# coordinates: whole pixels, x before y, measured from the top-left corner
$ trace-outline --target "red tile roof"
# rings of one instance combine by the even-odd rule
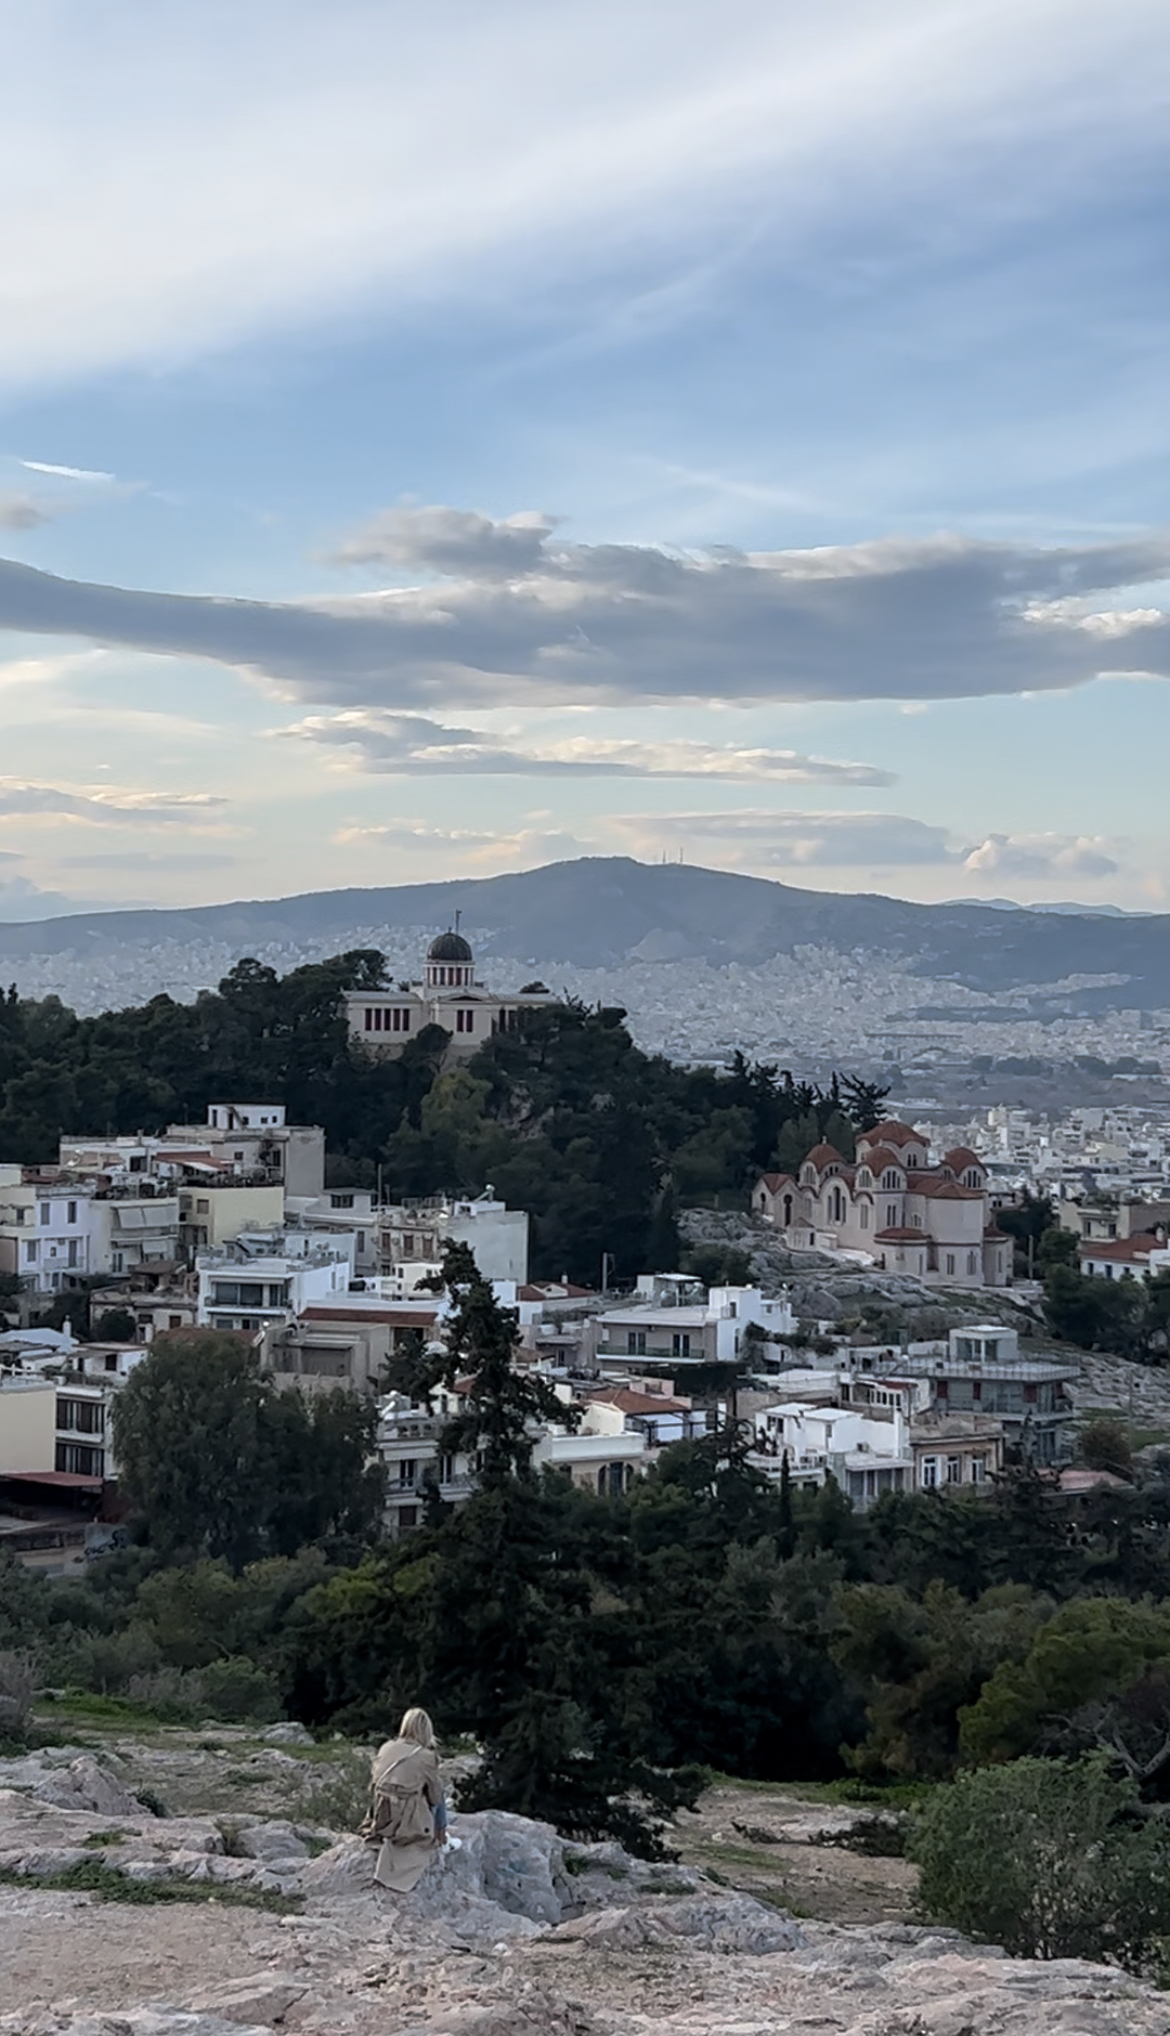
[[[762,1174],[757,1185],[762,1185],[767,1188],[770,1193],[775,1194],[785,1184],[796,1186],[795,1177],[788,1173],[771,1172]]]
[[[628,1414],[685,1413],[691,1411],[686,1403],[666,1396],[642,1393],[629,1388],[620,1388],[601,1396],[593,1396],[591,1404],[610,1405]]]
[[[812,1149],[807,1156],[805,1164],[811,1163],[819,1173],[832,1164],[844,1164],[843,1155],[829,1143],[821,1142]]]
[[[905,1163],[900,1154],[892,1147],[885,1144],[866,1149],[858,1163],[868,1165],[874,1173],[879,1174],[889,1165],[905,1171]]]
[[[913,1143],[925,1146],[926,1140],[914,1129],[896,1120],[885,1120],[864,1134],[860,1142],[870,1143],[875,1142],[896,1146]]]
[[[984,1190],[965,1187],[949,1178],[940,1176],[933,1171],[910,1171],[907,1178],[907,1192],[931,1199],[966,1200],[984,1200]]]
[[[1098,1259],[1108,1262],[1132,1263],[1148,1259],[1150,1252],[1166,1248],[1164,1241],[1152,1233],[1144,1233],[1125,1239],[1099,1242],[1083,1239],[1079,1245],[1079,1256],[1083,1258]]]
[[[893,1226],[877,1232],[874,1241],[911,1241],[917,1244],[926,1245],[929,1240],[927,1234],[923,1230],[907,1226]]]
[[[952,1168],[957,1174],[973,1167],[985,1172],[984,1166],[978,1155],[968,1148],[959,1146],[944,1154],[943,1164]]]

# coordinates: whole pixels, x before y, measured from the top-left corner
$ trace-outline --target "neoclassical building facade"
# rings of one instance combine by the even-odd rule
[[[462,933],[449,929],[432,941],[426,955],[422,980],[390,989],[346,991],[343,1000],[350,1039],[383,1056],[397,1056],[428,1025],[438,1025],[450,1034],[448,1057],[467,1058],[493,1035],[516,1026],[523,1011],[555,1004],[559,1000],[542,987],[508,994],[494,992],[476,978],[473,951]]]
[[[977,1155],[963,1146],[948,1152],[937,1165],[931,1165],[926,1142],[914,1128],[890,1119],[858,1137],[855,1162],[850,1163],[831,1145],[821,1144],[811,1151],[796,1174],[762,1174],[752,1194],[753,1213],[776,1228],[790,1247],[864,1251],[887,1271],[905,1272],[932,1284],[1003,1288],[1011,1281],[1012,1243],[994,1224],[984,1168]]]

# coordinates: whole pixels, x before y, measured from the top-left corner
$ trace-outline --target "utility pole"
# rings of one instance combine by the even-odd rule
[[[601,1255],[601,1283],[600,1292],[603,1297],[608,1293],[609,1276],[614,1264],[614,1254],[604,1250]]]

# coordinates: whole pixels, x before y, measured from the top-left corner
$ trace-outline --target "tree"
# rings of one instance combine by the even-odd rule
[[[1100,1416],[1086,1423],[1080,1430],[1078,1452],[1083,1463],[1090,1469],[1106,1471],[1131,1480],[1134,1473],[1133,1449],[1124,1423],[1106,1416]]]
[[[114,1307],[103,1311],[98,1318],[93,1332],[96,1340],[126,1343],[134,1342],[137,1337],[137,1320],[132,1310],[122,1307]]]
[[[927,1916],[1023,1958],[1076,1958],[1115,1962],[1136,1973],[1149,1972],[1170,1926],[1170,1826],[1136,1819],[1137,1791],[1132,1781],[1111,1779],[1104,1759],[1096,1755],[1073,1764],[1033,1759],[958,1777],[949,1787],[935,1791],[913,1824],[910,1850],[920,1869],[919,1904]]]
[[[1082,1706],[1117,1695],[1143,1681],[1151,1670],[1170,1663],[1170,1609],[1113,1598],[1080,1598],[1059,1608],[1035,1634],[1023,1657],[1005,1660],[989,1675],[976,1699],[960,1715],[960,1745],[965,1759],[981,1763],[999,1762],[1046,1749]]]
[[[364,1537],[374,1529],[380,1513],[380,1474],[371,1466],[373,1410],[347,1394],[331,1394],[310,1406],[294,1391],[277,1393],[247,1342],[232,1334],[209,1331],[182,1337],[159,1336],[127,1380],[113,1407],[120,1485],[154,1550],[171,1561],[181,1555],[222,1557],[234,1571],[268,1552],[291,1553],[303,1543],[335,1534]]]
[[[541,1374],[518,1371],[514,1362],[518,1331],[517,1313],[498,1304],[491,1283],[480,1274],[470,1246],[458,1242],[445,1247],[439,1281],[450,1302],[441,1343],[410,1354],[401,1368],[390,1367],[390,1381],[424,1402],[441,1385],[452,1391],[459,1384],[461,1406],[440,1435],[441,1452],[469,1454],[477,1463],[480,1487],[489,1491],[532,1476],[532,1451],[542,1425],[547,1422],[570,1428],[577,1426],[580,1411],[561,1398]]]

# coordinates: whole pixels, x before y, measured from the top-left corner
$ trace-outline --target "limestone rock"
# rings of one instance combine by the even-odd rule
[[[796,1950],[807,1940],[793,1919],[746,1896],[732,1895],[725,1897],[701,1896],[607,1909],[567,1921],[551,1934],[555,1941],[575,1941],[614,1950],[630,1950],[683,1938],[708,1951],[735,1952],[757,1956]]]
[[[266,1728],[260,1735],[263,1741],[271,1745],[312,1746],[316,1743],[312,1733],[303,1725],[295,1721],[282,1721]]]
[[[62,1768],[54,1770],[33,1787],[33,1794],[39,1801],[65,1809],[90,1812],[105,1817],[141,1816],[142,1807],[110,1770],[88,1754],[83,1754]]]

